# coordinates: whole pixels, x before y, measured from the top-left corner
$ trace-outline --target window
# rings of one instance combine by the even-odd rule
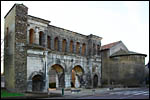
[[[29,44],[33,44],[34,40],[34,31],[35,30],[31,29],[29,31]]]
[[[41,30],[39,33],[39,45],[43,46],[42,45],[43,32]]]
[[[62,52],[66,52],[66,43],[67,45],[66,39],[62,39],[64,40],[61,42],[63,42],[62,45]]]
[[[58,38],[57,36],[54,40],[54,48],[57,52],[58,50]]]
[[[96,53],[95,43],[94,45],[93,43],[93,55],[97,54]]]
[[[50,36],[47,36],[47,46],[50,50],[51,47]]]
[[[82,55],[85,55],[86,49],[86,45],[87,44],[83,43],[82,48]]]
[[[73,53],[73,41],[71,39],[70,44],[70,52]]]
[[[100,55],[100,47],[101,46],[97,45],[97,55]]]

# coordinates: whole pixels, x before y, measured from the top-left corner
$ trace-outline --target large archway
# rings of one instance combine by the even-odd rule
[[[83,77],[82,77],[84,73],[84,71],[81,66],[78,65],[76,66],[72,69],[71,80],[71,87],[73,88],[77,88],[81,87],[81,84],[83,80]]]
[[[98,86],[98,76],[95,74],[93,78],[93,88],[97,88]]]
[[[51,67],[49,71],[49,88],[61,88],[65,86],[64,74],[64,70],[62,66],[58,64],[56,64],[52,66]]]
[[[32,91],[42,91],[44,85],[43,78],[41,75],[35,75],[32,79]]]

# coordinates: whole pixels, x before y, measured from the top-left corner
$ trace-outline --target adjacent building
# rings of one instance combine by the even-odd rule
[[[145,80],[145,59],[146,55],[144,54],[133,52],[128,50],[128,49],[121,40],[116,42],[110,43],[111,44],[104,45],[101,47],[102,65],[102,82],[103,86],[111,86],[109,85],[118,86],[126,86],[130,87],[135,86],[140,86]]]

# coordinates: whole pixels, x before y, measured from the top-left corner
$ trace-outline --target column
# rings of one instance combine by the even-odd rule
[[[38,44],[39,46],[39,28],[37,27],[35,27],[35,34],[34,41],[35,39],[35,44]]]
[[[73,41],[73,53],[76,53],[76,43],[77,42]]]
[[[88,53],[88,44],[86,44],[86,49],[85,53],[86,52],[85,54],[87,57]]]
[[[71,79],[71,76],[69,74],[65,74],[65,87],[66,89],[70,89],[71,87],[71,81],[70,83]]]
[[[58,74],[56,74],[56,89],[60,87],[59,86]]]
[[[51,45],[51,50],[54,50],[54,38],[55,37],[51,36],[51,43],[50,41]]]
[[[70,41],[68,40],[66,40],[67,44],[66,48],[66,52],[70,52]]]
[[[32,92],[32,80],[28,80],[27,83],[27,90],[28,92]]]
[[[62,39],[60,37],[58,40],[58,48],[59,50],[57,51],[62,52]]]
[[[45,87],[44,92],[48,92],[47,91],[49,87],[49,78],[48,73],[47,60],[48,51],[44,51],[45,55],[44,53],[45,57],[45,65],[44,63],[45,67],[44,65],[45,73],[44,72],[45,75]]]
[[[79,55],[82,55],[82,44],[80,42],[79,49]]]
[[[77,75],[75,75],[75,88],[79,88],[80,86],[80,85]]]
[[[45,47],[47,47],[47,36],[48,30],[44,30],[44,34],[43,45]]]
[[[27,30],[27,41],[28,45],[30,40],[29,39],[29,34],[30,30]]]
[[[97,44],[95,44],[95,55],[97,55],[97,50],[98,52],[97,45]]]

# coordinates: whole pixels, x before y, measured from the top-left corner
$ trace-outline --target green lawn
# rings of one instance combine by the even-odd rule
[[[24,96],[24,94],[18,93],[12,93],[5,90],[1,89],[1,97],[6,97],[19,96]]]

